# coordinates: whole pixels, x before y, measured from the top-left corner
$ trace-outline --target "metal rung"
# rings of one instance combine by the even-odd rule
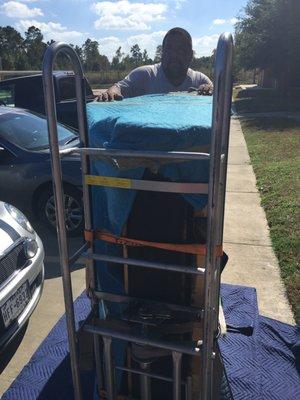
[[[190,341],[185,345],[183,341],[177,342],[157,339],[155,336],[146,336],[144,332],[140,331],[137,327],[120,320],[111,318],[110,319],[102,320],[91,316],[83,323],[83,330],[92,333],[98,334],[105,337],[110,337],[123,340],[127,342],[135,343],[143,345],[155,347],[167,350],[171,352],[176,351],[175,352],[197,356],[201,356],[201,351],[202,341]]]
[[[85,183],[88,185],[92,185],[109,187],[127,189],[162,192],[179,193],[193,194],[191,193],[202,194],[208,194],[208,184],[202,183],[187,183],[158,181],[144,180],[138,180],[132,179],[111,177],[107,176],[85,175]]]
[[[75,147],[71,148],[60,150],[59,154],[62,157],[72,154],[81,155],[79,154],[86,155],[96,156],[100,158],[107,158],[111,157],[114,158],[118,157],[143,158],[153,159],[160,160],[158,159],[173,160],[181,161],[202,160],[210,160],[210,154],[202,152],[191,152],[169,151],[146,151],[124,150],[111,149],[101,148]]]
[[[205,274],[205,268],[187,266],[187,267],[182,266],[178,265],[174,265],[159,263],[155,263],[147,261],[121,257],[117,257],[84,252],[82,255],[83,258],[114,263],[141,267],[145,268],[163,270],[190,274],[203,275]]]
[[[118,370],[134,373],[140,375],[148,376],[149,377],[155,379],[161,380],[167,382],[173,382],[173,378],[162,375],[146,372],[140,369],[134,368],[125,367],[119,366],[115,366],[115,369]],[[183,386],[186,386],[186,382],[181,382],[182,387]]]
[[[86,242],[69,258],[69,264],[70,266],[74,264],[82,255],[89,247],[89,243]]]
[[[93,291],[93,295],[99,300],[110,301],[120,303],[126,303],[131,302],[145,304],[153,305],[162,306],[171,311],[177,311],[185,313],[187,316],[189,315],[196,320],[201,320],[202,310],[191,306],[190,307],[162,302],[141,298],[133,297],[124,295],[120,295],[107,292],[97,291]]]

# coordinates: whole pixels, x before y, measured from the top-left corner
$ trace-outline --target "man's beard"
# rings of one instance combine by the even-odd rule
[[[186,69],[183,65],[176,63],[171,62],[166,65],[165,70],[167,73],[167,75],[173,78],[179,78],[185,75],[186,73]]]

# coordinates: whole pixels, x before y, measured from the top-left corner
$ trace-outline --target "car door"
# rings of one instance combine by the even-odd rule
[[[31,170],[31,165],[25,158],[22,153],[22,151],[15,146],[1,139],[1,136],[0,139],[0,200],[7,202],[19,208],[25,212],[29,211],[31,208],[31,195],[34,189],[35,183],[35,178]],[[39,168],[36,168],[44,172],[41,168],[41,164],[39,164]],[[50,174],[50,169],[48,175]]]

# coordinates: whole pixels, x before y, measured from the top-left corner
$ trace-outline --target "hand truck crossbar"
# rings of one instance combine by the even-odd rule
[[[202,345],[202,341],[190,341],[184,345],[182,341],[180,342],[158,339],[153,335],[149,334],[146,336],[143,332],[139,332],[135,326],[132,328],[122,321],[114,318],[104,319],[95,318],[92,316],[82,324],[82,329],[88,332],[108,337],[112,337],[118,339],[143,345],[155,347],[166,350],[179,352],[183,354],[187,354],[196,356],[200,356],[200,349]]]
[[[127,258],[123,257],[118,257],[85,252],[81,254],[83,258],[113,263],[120,264],[125,264],[131,266],[135,266],[152,269],[161,270],[191,274],[201,275],[203,276],[206,269],[195,266],[196,267],[188,267],[184,266],[167,264],[163,263],[157,263],[136,259]]]
[[[112,149],[100,148],[78,147],[63,149],[59,151],[60,156],[63,157],[73,154],[74,155],[85,155],[96,156],[100,158],[112,158],[116,157],[135,158],[140,158],[160,160],[160,159],[165,160],[189,161],[196,160],[196,161],[203,160],[210,160],[210,154],[201,152],[190,152],[168,151],[148,151],[126,150]]]

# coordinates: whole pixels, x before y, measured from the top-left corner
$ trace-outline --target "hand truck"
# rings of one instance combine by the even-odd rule
[[[151,400],[150,378],[172,381],[173,400],[182,399],[182,355],[187,354],[196,357],[201,365],[202,376],[198,399],[211,400],[213,389],[213,375],[217,343],[221,256],[215,249],[221,248],[223,239],[224,208],[232,89],[232,58],[233,46],[231,34],[222,34],[219,39],[216,54],[214,69],[214,88],[211,140],[210,153],[165,151],[141,151],[119,150],[89,147],[85,100],[85,86],[83,72],[79,58],[73,48],[65,43],[57,42],[48,47],[43,60],[43,83],[49,138],[57,223],[57,231],[66,315],[74,394],[76,400],[82,400],[82,392],[78,353],[78,338],[76,334],[70,268],[80,257],[87,259],[86,267],[89,277],[89,294],[91,298],[92,316],[83,323],[83,329],[93,335],[94,350],[97,374],[102,374],[102,365],[105,369],[105,384],[106,398],[112,400],[117,398],[114,376],[115,369],[126,370],[130,373],[139,375],[141,380],[141,400]],[[90,172],[90,155],[106,159],[119,157],[140,158],[180,161],[210,159],[209,183],[206,190],[208,194],[207,217],[207,237],[205,247],[205,268],[165,264],[95,253],[93,241],[84,243],[73,255],[69,256],[65,219],[64,196],[60,158],[70,154],[80,154],[81,160],[85,231],[93,230],[90,188],[84,179]],[[99,315],[99,302],[104,300],[115,301],[131,301],[130,296],[99,292],[95,285],[94,260],[108,261],[129,267],[135,265],[149,269],[161,269],[196,275],[204,280],[205,292],[203,309],[165,304],[160,305],[176,312],[183,312],[187,315],[200,316],[203,336],[195,342],[178,342],[165,340],[139,333],[136,329],[129,329],[118,321],[100,320]],[[58,145],[55,95],[53,83],[53,64],[59,52],[68,56],[74,66],[80,143],[79,148],[60,150]],[[173,364],[173,378],[152,374],[146,367],[137,369],[122,367],[114,365],[112,354],[112,337],[138,345],[143,345],[169,352],[172,356]],[[185,184],[182,190],[196,193],[202,190],[202,186],[192,186],[198,184]],[[178,183],[168,183],[168,191],[173,192],[178,191]],[[191,400],[190,386],[187,378],[185,399]],[[101,352],[100,335],[103,341],[103,353],[104,363],[102,363]],[[142,179],[140,188],[144,188]],[[156,190],[154,185],[151,190]]]

